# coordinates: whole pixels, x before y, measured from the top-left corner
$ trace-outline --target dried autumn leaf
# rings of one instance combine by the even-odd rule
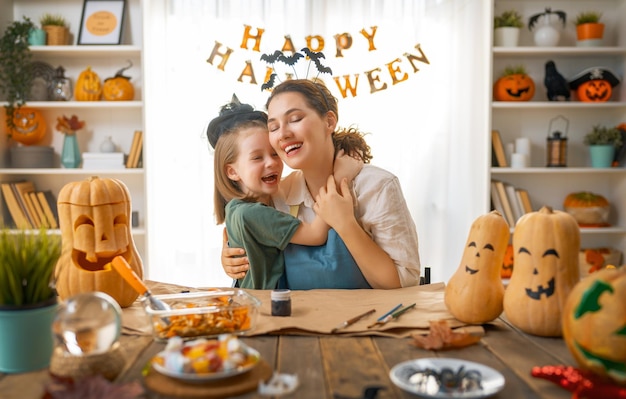
[[[56,129],[61,132],[68,134],[72,134],[78,130],[84,127],[85,123],[84,121],[80,121],[76,115],[72,115],[72,117],[68,119],[67,116],[57,117],[57,122]]]
[[[479,341],[481,337],[472,335],[468,333],[461,333],[452,331],[449,326],[446,320],[429,321],[430,326],[428,335],[412,334],[413,341],[411,344],[419,348],[429,350],[442,350],[456,348],[460,348],[474,344]]]

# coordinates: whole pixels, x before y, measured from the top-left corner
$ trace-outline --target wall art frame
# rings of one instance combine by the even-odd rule
[[[77,45],[117,45],[121,44],[126,8],[126,0],[84,0],[79,33]]]

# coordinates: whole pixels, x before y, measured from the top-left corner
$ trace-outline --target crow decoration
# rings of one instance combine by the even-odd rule
[[[547,90],[547,96],[549,101],[569,101],[571,95],[568,81],[557,71],[554,61],[550,60],[545,63],[545,71],[544,84]]]
[[[534,26],[542,16],[547,16],[545,17],[549,18],[551,14],[556,14],[562,22],[564,29],[566,25],[566,13],[563,11],[552,11],[551,8],[547,7],[543,13],[539,13],[534,15],[529,18],[528,28],[532,31],[532,30]]]

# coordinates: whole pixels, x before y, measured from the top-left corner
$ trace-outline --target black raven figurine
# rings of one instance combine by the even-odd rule
[[[544,83],[547,90],[547,96],[549,101],[569,101],[571,93],[567,80],[557,71],[554,61],[551,60],[546,62],[545,67],[545,74]]]

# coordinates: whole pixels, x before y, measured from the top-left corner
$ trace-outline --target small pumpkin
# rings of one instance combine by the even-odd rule
[[[612,94],[612,87],[609,81],[600,79],[593,79],[581,84],[578,87],[576,91],[578,99],[583,102],[606,102],[611,98]]]
[[[610,203],[604,196],[586,191],[582,191],[568,194],[565,199],[563,205],[565,211],[573,216],[581,227],[598,227],[607,226],[610,209]]]
[[[562,316],[563,336],[569,350],[580,367],[595,374],[608,377],[620,384],[626,384],[626,268],[606,268],[592,274],[582,280],[574,287],[566,301]]]
[[[75,86],[74,98],[78,101],[96,101],[100,100],[102,93],[102,83],[98,74],[91,69],[91,67],[88,67],[80,73]]]
[[[513,248],[512,244],[508,244],[505,253],[502,265],[501,274],[501,278],[507,279],[511,277],[514,269],[514,263]]]
[[[579,280],[580,231],[576,220],[568,213],[543,206],[539,211],[527,213],[518,220],[513,236],[513,243],[515,270],[511,277],[504,295],[504,310],[509,321],[515,326],[527,333],[540,336],[562,336],[561,315],[566,298]]]
[[[79,293],[101,291],[113,297],[121,307],[129,307],[139,295],[117,272],[110,267],[110,263],[115,256],[123,256],[137,275],[142,279],[143,273],[142,260],[138,254],[131,233],[131,199],[127,188],[121,180],[110,178],[100,178],[96,176],[85,180],[66,184],[61,190],[58,197],[58,211],[62,242],[62,252],[55,269],[56,285],[59,296],[64,299]]]
[[[500,276],[500,272],[510,234],[509,225],[501,214],[495,210],[480,216],[471,225],[466,244],[459,267],[449,281],[444,290],[444,302],[450,313],[457,319],[465,323],[480,324],[494,320],[502,313],[504,289]]]
[[[123,75],[124,71],[132,67],[132,62],[129,61],[129,65],[128,66],[117,71],[114,77],[112,77],[105,79],[103,87],[103,99],[109,101],[129,101],[134,99],[134,86],[130,81],[131,77]]]
[[[507,68],[502,76],[494,83],[493,96],[496,101],[529,101],[533,98],[535,91],[535,84],[532,78],[527,74],[523,68],[520,67],[516,68]]]
[[[42,140],[45,136],[47,132],[47,124],[41,112],[33,108],[21,107],[15,110],[13,117],[13,121],[14,127],[9,130],[12,139],[24,145],[32,145]]]

